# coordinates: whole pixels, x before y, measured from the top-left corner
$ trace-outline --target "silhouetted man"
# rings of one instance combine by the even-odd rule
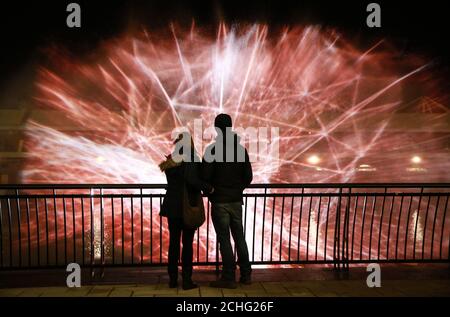
[[[235,273],[236,265],[230,239],[230,230],[233,237],[237,251],[240,274],[240,283],[251,284],[251,268],[247,246],[244,235],[242,220],[243,191],[252,182],[252,168],[247,151],[240,143],[240,138],[231,129],[232,124],[230,115],[220,113],[215,119],[215,124],[217,135],[215,142],[207,147],[203,160],[203,179],[214,187],[214,193],[209,196],[212,206],[212,218],[220,247],[223,264],[221,279],[211,283],[211,287],[230,288],[236,288]]]

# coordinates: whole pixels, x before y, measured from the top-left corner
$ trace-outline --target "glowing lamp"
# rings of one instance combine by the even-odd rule
[[[307,162],[312,165],[315,165],[319,163],[320,162],[320,158],[316,155],[310,155],[312,156],[308,157]]]
[[[418,164],[422,162],[422,161],[421,157],[417,156],[413,156],[411,159],[411,162],[415,164]]]

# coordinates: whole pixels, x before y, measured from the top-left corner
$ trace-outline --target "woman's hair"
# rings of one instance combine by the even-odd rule
[[[188,159],[187,155],[191,154],[191,155],[195,153],[195,148],[192,136],[189,132],[183,132],[178,135],[178,136],[174,142],[175,146],[174,150],[173,155],[182,155],[184,160]],[[186,154],[186,150],[188,150],[187,152]]]

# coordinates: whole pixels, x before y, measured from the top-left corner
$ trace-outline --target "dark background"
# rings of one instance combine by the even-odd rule
[[[170,22],[190,24],[193,18],[200,25],[216,26],[220,20],[230,23],[249,22],[261,22],[276,26],[310,23],[333,27],[356,36],[369,44],[380,38],[392,38],[404,53],[412,52],[427,55],[439,61],[443,68],[448,68],[448,58],[450,51],[447,43],[449,36],[447,21],[450,13],[447,9],[446,1],[438,0],[416,1],[394,0],[325,1],[321,0],[309,1],[264,0],[184,1],[167,0],[153,1],[94,0],[24,1],[17,0],[9,3],[2,1],[0,28],[2,44],[0,66],[1,75],[0,84],[26,63],[35,57],[40,48],[56,43],[62,45],[75,54],[83,54],[90,51],[98,42],[112,37],[134,23],[149,27],[167,27]],[[382,28],[367,28],[366,23],[366,5],[371,2],[378,2],[381,6]],[[66,25],[66,6],[73,1],[81,5],[82,27],[70,29]]]

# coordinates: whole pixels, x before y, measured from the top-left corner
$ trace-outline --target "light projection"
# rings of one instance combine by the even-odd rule
[[[300,26],[274,30],[266,25],[229,26],[222,24],[213,30],[198,28],[193,24],[191,28],[185,29],[172,26],[164,30],[149,30],[120,36],[95,47],[88,56],[78,57],[60,50],[52,50],[50,64],[40,69],[36,84],[34,106],[49,113],[45,119],[28,121],[25,146],[28,155],[22,170],[21,178],[23,183],[55,183],[154,184],[165,183],[165,177],[157,166],[172,149],[172,130],[181,127],[194,128],[194,119],[201,119],[204,127],[211,126],[216,115],[223,112],[230,114],[236,127],[277,127],[279,132],[275,141],[280,145],[277,156],[256,156],[253,165],[255,183],[404,182],[444,182],[450,180],[449,135],[442,127],[448,115],[447,98],[434,74],[435,68],[431,59],[410,55],[403,55],[385,39],[363,48],[358,42],[334,30],[313,26]],[[136,248],[133,259],[140,261],[140,229],[136,229],[136,238],[131,233],[131,203],[127,202],[123,224],[119,211],[119,201],[114,201],[114,216],[105,216],[105,239],[111,247],[113,237],[110,222],[115,221],[115,245],[119,250],[124,243],[125,249]],[[151,247],[149,236],[159,237],[159,199],[151,203],[147,198],[143,203],[143,233],[145,250],[143,260],[149,260],[150,254],[158,258],[161,246],[164,258],[167,251],[168,231],[162,232],[165,242]],[[312,215],[312,236],[324,237],[325,212]],[[255,252],[261,252],[261,245],[271,249],[269,240],[261,242],[262,220],[258,215],[255,221],[258,232]],[[194,140],[199,152],[212,140],[196,135]],[[275,238],[287,242],[288,234],[278,234],[281,224],[276,213]],[[203,255],[206,248],[205,231],[200,231],[200,248]],[[308,202],[296,198],[292,203],[296,211],[303,202],[308,207]],[[62,206],[58,206],[57,221],[63,221]],[[73,217],[81,231],[81,215],[77,214]],[[136,210],[140,208],[140,199],[135,199],[132,206]],[[95,227],[97,246],[100,233],[98,222]],[[305,246],[306,233],[301,233],[300,245]],[[209,252],[215,249],[215,241],[208,241]],[[111,201],[105,201],[103,208],[111,210]],[[96,198],[94,202],[98,219],[99,202]],[[252,226],[254,218],[250,213],[247,225]],[[258,199],[257,214],[262,212],[262,205]],[[105,254],[111,257],[111,248],[106,246]],[[248,210],[253,210],[254,202],[248,201]],[[139,215],[133,226],[141,225]],[[299,222],[299,216],[294,214],[294,224]],[[366,255],[370,249],[366,245],[362,250]],[[328,201],[322,201],[322,208],[326,208]],[[336,201],[330,198],[331,210]],[[313,200],[313,209],[317,210],[317,202]],[[124,227],[125,236],[122,242],[121,234]],[[75,201],[77,211],[81,204]]]

